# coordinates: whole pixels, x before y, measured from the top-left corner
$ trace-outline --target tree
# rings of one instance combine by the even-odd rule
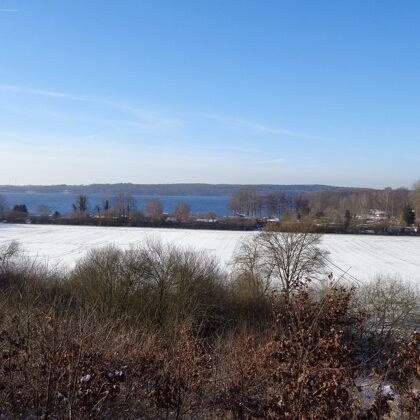
[[[265,231],[257,235],[248,242],[244,243],[235,257],[235,261],[241,272],[248,271],[253,281],[259,283],[260,290],[266,291],[275,286],[279,286],[288,294],[295,290],[308,278],[321,274],[326,263],[327,252],[319,248],[320,236],[315,234],[287,232]]]
[[[109,210],[110,208],[110,203],[109,199],[105,199],[104,201],[103,208],[105,212]]]
[[[133,196],[131,194],[127,193],[122,193],[118,194],[114,201],[114,211],[117,217],[128,218],[130,218],[130,215],[133,210],[135,210],[136,205],[135,204],[135,200]]]
[[[0,195],[0,217],[3,217],[5,214],[8,208],[7,202],[6,198],[2,195]]]
[[[237,190],[231,198],[228,204],[228,208],[235,213],[247,216],[257,216],[258,212],[261,216],[262,198],[258,193],[257,187],[249,186],[251,187],[242,187]]]
[[[214,211],[209,211],[207,216],[208,218],[209,219],[214,222],[215,221],[217,220],[218,216],[216,212]]]
[[[144,222],[145,220],[145,216],[143,212],[135,210],[130,213],[130,219],[134,224]]]
[[[57,210],[52,214],[52,218],[55,220],[59,219],[61,216],[61,215]]]
[[[402,214],[405,210],[405,207],[410,205],[410,193],[408,189],[404,188],[399,188],[393,191],[393,206],[394,216],[397,217]]]
[[[275,194],[270,194],[263,199],[266,207],[268,217],[276,217],[280,218],[280,217],[283,212],[287,212],[288,202],[287,198],[283,194],[277,193]]]
[[[104,215],[105,217],[109,217],[111,212],[111,204],[109,199],[108,198],[104,198],[103,203],[103,209]]]
[[[190,207],[188,203],[184,202],[179,202],[176,206],[176,207],[174,211],[174,216],[179,223],[188,219],[190,215]]]
[[[347,229],[350,225],[351,220],[352,218],[350,210],[347,209],[345,212],[344,219],[344,228]]]
[[[295,200],[295,209],[298,215],[304,216],[308,216],[310,212],[309,200],[305,198],[302,196],[297,196]],[[297,218],[300,219],[300,217]]]
[[[49,206],[44,204],[42,204],[38,206],[37,211],[38,215],[39,215],[43,217],[49,216],[51,212],[51,210]]]
[[[414,224],[416,219],[416,216],[414,211],[411,205],[407,204],[403,207],[402,214],[402,219],[408,227]]]
[[[154,221],[162,221],[163,219],[163,208],[160,200],[158,199],[151,199],[146,201],[144,206],[145,208],[145,212],[147,217]]]
[[[82,194],[78,196],[74,204],[73,205],[73,209],[76,214],[76,215],[81,216],[83,217],[87,215],[87,196]]]
[[[420,180],[419,180],[413,185],[412,200],[416,215],[420,215]]]
[[[13,207],[13,211],[17,213],[20,213],[24,215],[28,215],[29,212],[28,211],[26,204],[18,204]]]

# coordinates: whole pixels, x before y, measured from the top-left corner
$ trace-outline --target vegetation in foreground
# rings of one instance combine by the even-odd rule
[[[56,418],[267,418],[314,419],[336,418],[373,419],[385,418],[412,419],[420,415],[419,388],[420,359],[419,346],[419,293],[398,279],[381,278],[365,286],[352,286],[330,276],[320,281],[327,256],[318,246],[318,236],[306,234],[263,232],[238,250],[230,275],[215,261],[194,252],[151,242],[139,248],[124,251],[111,247],[90,252],[70,273],[58,272],[24,258],[15,243],[0,250],[0,415],[5,418],[47,417]]]

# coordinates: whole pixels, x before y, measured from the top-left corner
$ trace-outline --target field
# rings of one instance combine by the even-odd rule
[[[402,277],[419,283],[420,238],[329,235],[323,237],[321,246],[330,251],[328,270],[340,275],[340,269],[349,270],[349,278],[360,283],[360,287],[353,289],[333,287],[326,283],[321,291],[296,282],[282,293],[272,294],[247,271],[232,273],[231,282],[210,260],[177,250],[144,246],[138,253],[104,252],[94,254],[74,270],[62,273],[20,260],[20,252],[0,260],[0,349],[2,356],[0,382],[0,418],[51,418],[291,418],[329,418],[404,419],[419,418],[418,384],[419,334],[418,292],[406,282],[367,282],[378,272],[396,272]],[[212,255],[227,267],[241,241],[252,238],[253,232],[243,232],[0,224],[0,247],[12,240],[21,242],[29,257],[47,261],[52,266],[71,267],[91,249],[113,244],[125,248],[141,244],[149,238]],[[276,254],[269,260],[280,270]]]
[[[92,227],[35,225],[15,225],[1,224],[0,229],[0,244],[15,240],[21,244],[28,256],[35,257],[52,265],[71,267],[90,249],[113,244],[119,247],[128,248],[148,239],[154,239],[212,254],[224,264],[228,265],[240,243],[256,233],[250,232],[210,231],[175,229]],[[420,238],[407,237],[339,235],[323,235],[321,246],[330,252],[329,260],[332,264],[327,268],[337,276],[345,273],[346,277],[364,282],[381,273],[396,274],[409,281],[420,282]]]

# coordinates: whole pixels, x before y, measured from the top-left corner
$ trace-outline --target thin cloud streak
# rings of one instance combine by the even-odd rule
[[[23,87],[19,86],[11,85],[0,85],[0,90],[3,91],[15,93],[29,94],[34,95],[49,97],[61,99],[65,99],[75,101],[90,101],[87,99],[79,96],[71,95],[65,93],[39,89]]]
[[[19,9],[10,9],[2,8],[4,9],[0,9],[0,13],[15,13],[19,12]]]
[[[258,161],[255,163],[260,164],[285,164],[287,162],[286,159],[282,158],[274,158],[276,159],[271,159]]]
[[[309,134],[290,130],[284,128],[274,127],[264,124],[252,121],[247,120],[243,118],[224,117],[215,115],[206,115],[207,118],[229,124],[233,124],[239,126],[250,129],[257,132],[271,134],[279,135],[296,138],[304,140],[320,140],[319,136]]]
[[[237,152],[245,154],[254,154],[259,152],[257,149],[253,148],[238,147],[220,146],[194,146],[195,149],[203,150],[216,151],[233,152]]]
[[[264,124],[258,123],[253,122],[242,119],[233,119],[233,121],[243,126],[248,127],[257,131],[274,134],[285,135],[291,137],[309,140],[318,140],[319,137],[304,133],[288,130],[288,129],[272,127]]]
[[[163,126],[173,125],[178,126],[183,124],[178,118],[165,118],[154,114],[148,111],[115,101],[97,99],[55,91],[27,87],[12,85],[0,85],[0,91],[21,94],[33,95],[65,100],[82,102],[108,106],[115,108],[139,118],[146,119],[156,124],[165,125]]]
[[[151,120],[144,118],[140,122],[139,118],[129,119],[120,119],[100,117],[93,117],[85,114],[71,114],[54,111],[50,111],[42,108],[34,110],[35,109],[20,107],[0,105],[0,110],[11,112],[15,114],[28,116],[31,117],[37,116],[43,118],[49,118],[58,119],[66,121],[78,121],[94,123],[109,126],[121,127],[120,130],[135,132],[153,131],[157,126],[160,128],[164,128],[168,127],[168,124],[160,124]]]

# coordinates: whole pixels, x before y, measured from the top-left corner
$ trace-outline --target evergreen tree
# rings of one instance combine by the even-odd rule
[[[79,216],[86,216],[87,214],[87,196],[82,194],[78,196],[78,197],[73,205],[73,209],[75,213]]]
[[[351,212],[348,210],[345,211],[344,220],[344,225],[345,229],[348,229],[349,226],[351,221],[352,215],[351,217]]]
[[[13,210],[15,212],[22,213],[27,215],[28,214],[28,210],[26,205],[24,204],[14,205]]]
[[[413,225],[415,223],[416,217],[415,213],[411,205],[407,204],[403,207],[402,216],[402,218],[408,227],[409,226]]]

